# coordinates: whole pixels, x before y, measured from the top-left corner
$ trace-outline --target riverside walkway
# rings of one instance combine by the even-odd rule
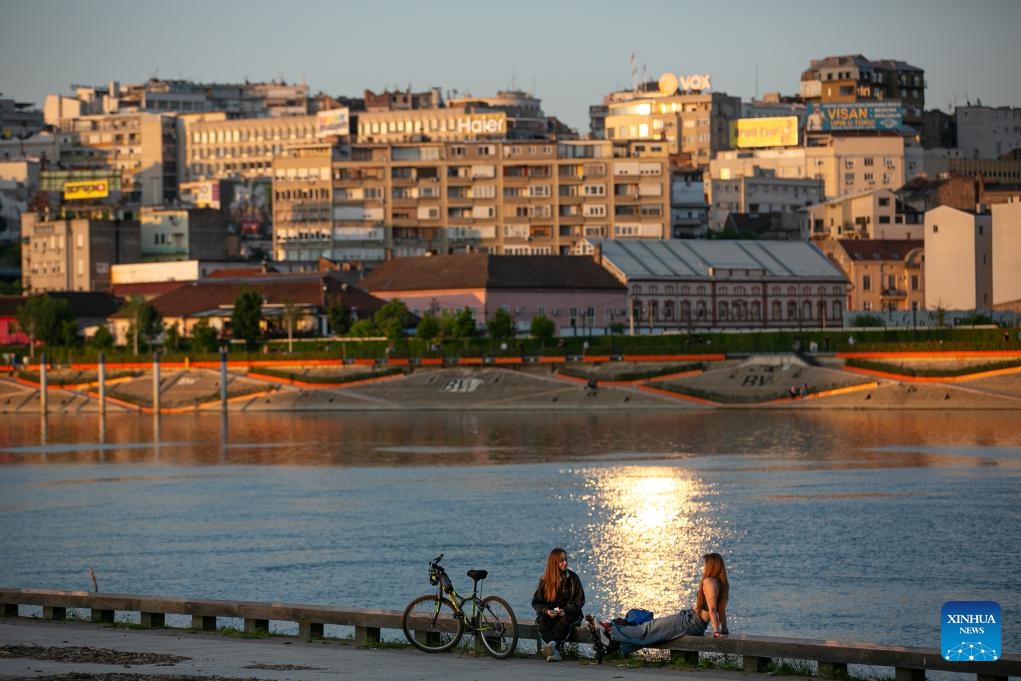
[[[483,655],[453,653],[430,655],[405,647],[361,647],[349,640],[307,641],[290,637],[234,638],[219,633],[177,629],[130,629],[83,622],[64,622],[22,618],[4,618],[0,620],[0,679],[53,679],[139,681],[211,679],[221,681],[261,680],[284,681],[334,681],[347,679],[363,681],[504,681],[508,679],[565,680],[670,679],[674,681],[734,681],[748,676],[741,672],[708,670],[688,671],[671,668],[624,668],[623,662],[596,664],[593,659],[569,659],[555,665],[530,655],[500,661]],[[13,657],[11,651],[23,653],[34,648],[37,656]],[[39,659],[43,652],[61,648],[53,653],[54,659]]]

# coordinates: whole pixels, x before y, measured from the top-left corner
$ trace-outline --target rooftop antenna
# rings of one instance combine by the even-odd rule
[[[635,93],[638,89],[637,76],[637,59],[636,52],[633,50],[630,56],[630,61],[632,80],[632,88]]]
[[[754,99],[758,101],[759,87],[759,66],[756,62],[755,69],[755,86],[754,93],[755,91]]]

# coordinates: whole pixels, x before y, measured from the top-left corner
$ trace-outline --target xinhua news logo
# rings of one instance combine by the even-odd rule
[[[944,604],[941,611],[941,650],[944,658],[949,661],[979,662],[998,660],[1001,653],[1001,607],[994,601],[949,601]]]

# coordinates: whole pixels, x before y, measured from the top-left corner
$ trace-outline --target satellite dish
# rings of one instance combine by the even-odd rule
[[[677,92],[678,84],[678,80],[675,74],[667,72],[667,73],[662,74],[658,82],[658,87],[660,92],[665,95],[672,95]]]

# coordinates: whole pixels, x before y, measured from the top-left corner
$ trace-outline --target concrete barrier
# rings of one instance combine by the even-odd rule
[[[4,617],[19,617],[19,606],[41,606],[44,619],[65,619],[68,608],[90,610],[93,622],[113,623],[117,612],[139,612],[142,626],[165,626],[166,614],[191,615],[192,628],[210,631],[217,629],[217,617],[243,619],[245,631],[268,630],[270,620],[297,623],[300,637],[306,640],[323,638],[325,625],[354,626],[356,642],[363,645],[380,642],[382,630],[402,630],[402,612],[397,610],[359,609],[316,605],[238,601],[59,590],[0,588],[0,603]],[[896,681],[924,681],[926,670],[934,670],[974,674],[977,681],[1006,681],[1010,677],[1021,677],[1021,655],[1007,654],[994,661],[972,662],[947,661],[937,649],[829,641],[742,635],[719,640],[708,637],[683,636],[651,647],[670,651],[671,655],[697,665],[699,654],[742,656],[745,672],[765,672],[771,660],[803,660],[816,663],[820,678],[847,679],[849,665],[894,668]],[[537,640],[536,628],[530,611],[519,616],[519,641]],[[571,642],[591,645],[588,628],[581,627],[574,631]]]

